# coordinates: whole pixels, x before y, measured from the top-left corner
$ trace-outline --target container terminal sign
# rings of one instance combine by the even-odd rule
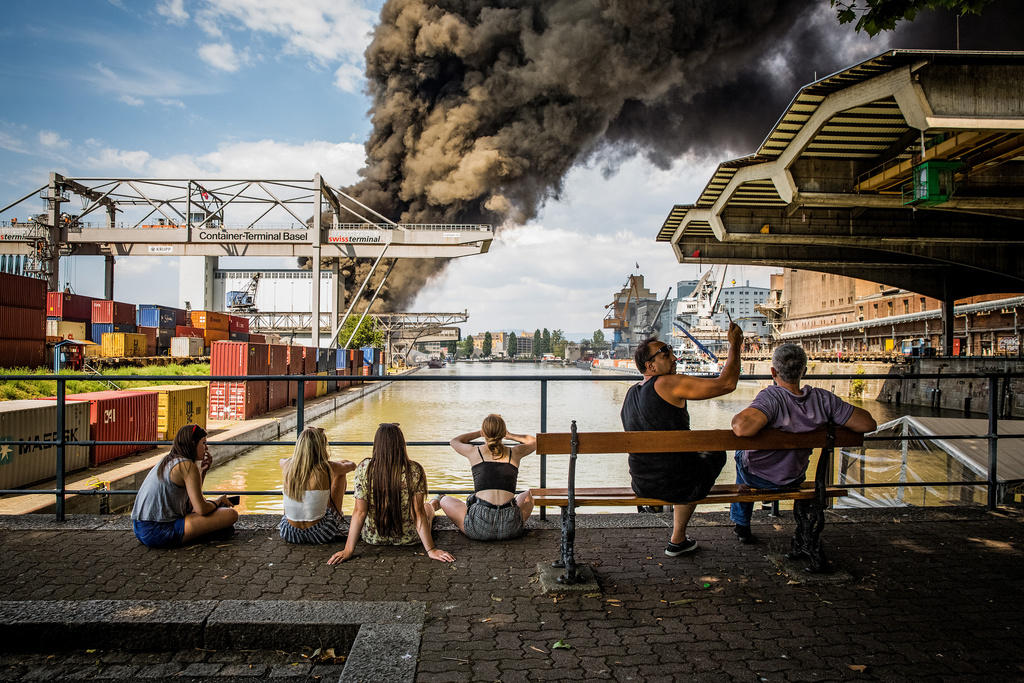
[[[362,230],[340,229],[332,229],[328,231],[327,242],[333,244],[380,244],[390,242],[391,230]]]
[[[309,242],[309,230],[277,229],[256,229],[248,230],[226,229],[201,229],[193,233],[193,241],[204,243],[298,243]]]

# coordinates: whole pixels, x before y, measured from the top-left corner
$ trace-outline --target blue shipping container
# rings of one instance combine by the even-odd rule
[[[112,333],[117,332],[132,333],[136,332],[136,325],[125,323],[92,323],[92,328],[89,337],[91,341],[98,344],[102,344],[102,335],[105,333]]]
[[[141,305],[137,308],[136,325],[143,326],[173,329],[175,327],[177,318],[176,312],[173,308],[151,305]]]
[[[347,367],[348,350],[331,349],[334,354],[334,362],[333,367],[337,369],[343,369]]]

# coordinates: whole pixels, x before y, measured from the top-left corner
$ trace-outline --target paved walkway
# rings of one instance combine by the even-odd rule
[[[458,558],[451,566],[431,561],[418,549],[359,546],[360,556],[336,568],[324,564],[331,549],[289,546],[278,540],[269,518],[243,518],[233,539],[170,551],[147,550],[135,541],[124,518],[75,517],[60,528],[49,518],[0,518],[0,600],[53,600],[64,599],[418,601],[426,606],[417,672],[417,680],[800,680],[1024,680],[1024,649],[1019,645],[1024,614],[1024,515],[1018,510],[840,511],[830,513],[825,535],[831,558],[850,575],[839,582],[822,582],[782,571],[770,558],[787,546],[791,523],[762,517],[754,525],[763,542],[748,547],[736,543],[723,513],[698,514],[691,532],[702,548],[691,557],[665,558],[666,518],[652,515],[600,515],[603,527],[578,530],[577,557],[596,566],[600,589],[594,593],[542,594],[538,587],[536,565],[554,558],[560,537],[551,522],[515,542],[487,545],[470,542],[451,529],[436,532],[437,544]],[[49,660],[82,667],[82,654]],[[119,669],[127,677],[143,675],[130,667]],[[256,671],[267,677],[277,668]]]

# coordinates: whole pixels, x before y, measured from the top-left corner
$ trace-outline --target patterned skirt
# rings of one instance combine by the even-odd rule
[[[278,527],[281,538],[288,543],[299,544],[326,544],[345,537],[348,529],[347,525],[341,517],[332,508],[328,506],[323,517],[310,527],[303,529],[293,526],[283,515]]]

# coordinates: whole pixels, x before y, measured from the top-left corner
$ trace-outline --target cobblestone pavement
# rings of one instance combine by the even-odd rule
[[[451,566],[431,561],[419,549],[359,547],[359,556],[336,568],[324,564],[332,549],[286,545],[268,528],[240,529],[233,538],[173,551],[152,551],[138,544],[123,521],[92,530],[86,517],[58,530],[11,520],[0,522],[0,600],[113,599],[193,600],[200,599],[423,601],[427,608],[417,673],[419,680],[802,680],[1024,680],[1024,650],[1019,646],[1024,592],[1024,514],[1016,510],[901,510],[830,512],[825,537],[830,556],[850,576],[831,583],[781,571],[769,556],[785,550],[792,527],[788,519],[754,521],[760,544],[738,545],[722,513],[698,514],[690,531],[702,546],[692,557],[667,558],[662,551],[667,538],[664,518],[651,518],[649,528],[625,528],[618,525],[637,516],[606,516],[609,527],[577,530],[577,559],[595,566],[600,588],[594,593],[542,594],[537,585],[536,564],[553,560],[559,541],[556,528],[536,529],[518,541],[488,545],[471,542],[453,531],[436,531],[437,543],[458,558]],[[86,654],[60,654],[53,658],[49,678],[62,678],[90,664]],[[131,678],[143,675],[129,659],[112,654],[105,676]],[[146,664],[170,675],[178,673],[173,653]],[[266,678],[290,663],[283,661],[258,673]],[[211,672],[216,656],[195,669]],[[45,650],[24,661],[45,662]],[[220,666],[244,666],[236,657]],[[223,669],[219,676],[250,674]],[[16,665],[8,654],[0,664]]]

